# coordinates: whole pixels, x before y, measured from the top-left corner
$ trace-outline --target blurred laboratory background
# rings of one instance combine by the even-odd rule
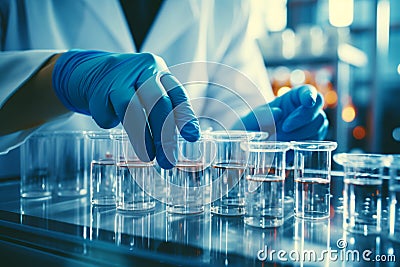
[[[324,97],[325,101],[324,109],[331,122],[327,139],[338,141],[338,152],[387,153],[400,153],[400,0],[253,0],[254,14],[250,29],[257,38],[269,72],[269,76],[275,95],[281,95],[294,86],[305,83],[312,83]]]

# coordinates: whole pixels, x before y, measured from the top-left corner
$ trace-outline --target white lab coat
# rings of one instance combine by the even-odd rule
[[[249,11],[248,1],[230,0],[223,1],[201,0],[167,0],[163,5],[142,47],[142,51],[148,51],[161,56],[169,66],[186,62],[201,61],[218,62],[239,70],[245,74],[256,84],[259,91],[254,93],[247,81],[234,74],[227,74],[216,69],[200,64],[186,72],[176,74],[183,83],[192,81],[200,77],[213,83],[229,84],[251,106],[262,105],[273,98],[262,59],[254,40],[247,35]],[[105,50],[119,52],[132,52],[136,50],[121,7],[118,0],[50,0],[36,1],[24,0],[20,1],[0,0],[0,88],[0,108],[7,100],[26,80],[30,78],[47,59],[56,52],[73,48]],[[227,112],[222,112],[217,101],[205,101],[201,96],[209,96],[217,98],[235,110],[239,110],[230,96],[224,96],[223,90],[209,90],[206,85],[186,86],[191,99],[196,99],[193,104],[196,114],[201,117],[211,117],[216,120],[225,121],[228,126],[233,123],[227,117]],[[7,151],[21,143],[32,132],[28,130],[0,137],[0,153]],[[95,127],[90,117],[74,114],[63,127],[74,127],[80,129],[86,129]],[[55,123],[43,127],[59,127]],[[244,109],[238,113],[245,113]]]

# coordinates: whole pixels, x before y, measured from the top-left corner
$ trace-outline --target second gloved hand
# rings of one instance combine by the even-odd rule
[[[269,117],[273,117],[275,122],[276,139],[283,141],[306,140],[321,140],[326,137],[328,126],[328,121],[322,108],[323,104],[323,98],[312,85],[303,85],[293,89],[269,103],[269,104],[258,107],[253,111],[241,119],[241,123],[247,130],[254,131],[258,131],[264,129],[270,129],[273,123]],[[259,125],[268,123],[271,125]],[[264,119],[266,117],[269,119]]]
[[[175,77],[170,74],[166,65],[162,59],[149,53],[129,53],[125,54],[96,51],[72,50],[65,53],[58,58],[54,68],[52,76],[54,89],[61,102],[70,110],[92,116],[98,125],[103,128],[112,128],[122,122],[139,157],[144,161],[152,160],[156,157],[160,166],[167,169],[172,167],[176,159],[173,151],[176,147],[175,130],[177,126],[182,136],[189,141],[196,141],[200,136],[198,121],[189,103],[185,90]]]

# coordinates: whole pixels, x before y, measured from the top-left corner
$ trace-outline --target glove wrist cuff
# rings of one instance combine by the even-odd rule
[[[71,50],[62,54],[56,61],[52,74],[52,82],[53,88],[57,96],[64,106],[70,110],[76,112],[88,115],[90,115],[89,106],[88,102],[86,98],[87,90],[81,83],[82,79],[90,73],[90,69],[82,68],[83,64],[89,60],[100,55],[106,54],[108,52],[80,50]],[[81,68],[77,72],[74,70]]]

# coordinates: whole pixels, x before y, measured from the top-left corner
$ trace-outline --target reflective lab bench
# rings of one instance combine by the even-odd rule
[[[49,265],[94,266],[265,266],[271,265],[330,266],[400,266],[395,262],[400,261],[400,243],[390,241],[387,237],[387,218],[384,214],[382,234],[368,236],[346,233],[342,228],[342,212],[341,199],[343,184],[342,177],[332,177],[331,192],[331,219],[313,221],[297,219],[293,214],[293,202],[289,201],[285,204],[286,215],[284,225],[277,228],[266,229],[256,228],[245,225],[242,217],[226,217],[211,214],[209,210],[197,215],[173,215],[166,212],[163,204],[158,203],[153,211],[146,213],[119,213],[112,207],[92,206],[88,197],[74,198],[64,198],[56,197],[40,200],[19,199],[19,183],[17,179],[0,183],[0,253],[2,262],[11,262],[13,266],[45,264]],[[376,256],[383,256],[387,262],[378,262]]]

